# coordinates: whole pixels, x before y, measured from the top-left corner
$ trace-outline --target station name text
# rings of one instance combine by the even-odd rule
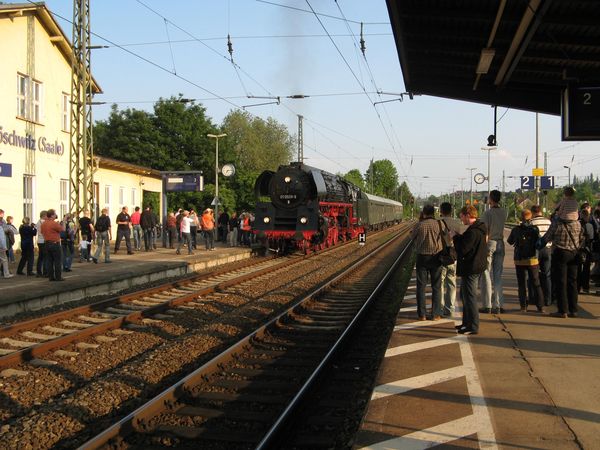
[[[2,130],[4,129],[0,125],[0,143],[6,145],[23,148],[35,151],[36,150],[50,154],[55,154],[61,156],[64,154],[65,148],[65,143],[56,141],[52,142],[47,138],[42,136],[36,140],[36,138],[28,134],[24,136],[17,134],[15,130],[10,133]]]

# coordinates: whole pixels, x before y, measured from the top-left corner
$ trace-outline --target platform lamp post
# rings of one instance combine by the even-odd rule
[[[485,209],[489,208],[489,198],[491,190],[490,157],[491,151],[497,150],[496,138],[495,135],[489,135],[487,139],[487,146],[480,148],[483,150],[488,152],[487,165],[487,175],[488,193],[487,197],[488,201],[486,204]]]
[[[571,185],[571,168],[572,167],[564,165],[566,166],[562,166],[567,169],[568,169],[568,181],[567,186]]]
[[[473,171],[477,169],[478,168],[467,168],[465,169],[470,171],[470,203],[472,206],[473,202]]]
[[[219,139],[228,135],[225,133],[216,135],[212,134],[207,134],[207,137],[215,139],[216,143],[216,147],[215,170],[215,201],[214,199],[215,205],[214,210],[215,214],[214,215],[215,221],[218,221],[218,214],[219,196],[218,185],[219,163],[218,151],[219,145]],[[217,228],[215,225],[215,229]]]

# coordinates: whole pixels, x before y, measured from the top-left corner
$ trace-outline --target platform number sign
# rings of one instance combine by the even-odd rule
[[[362,232],[363,233],[359,233],[358,238],[359,245],[364,246],[366,242],[366,233]]]
[[[563,91],[562,106],[562,136],[563,140],[600,140],[600,84],[595,83],[591,84],[571,84]]]
[[[535,188],[535,177],[533,176],[522,176],[520,177],[521,183],[521,189],[524,190],[531,190]]]
[[[554,189],[554,176],[544,176],[540,177],[540,186],[542,190]]]

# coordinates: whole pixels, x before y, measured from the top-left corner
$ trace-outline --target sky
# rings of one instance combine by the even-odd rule
[[[297,134],[299,114],[303,116],[305,163],[334,173],[345,173],[352,169],[365,173],[371,160],[389,159],[397,168],[400,183],[405,181],[417,196],[439,195],[470,187],[471,175],[486,174],[489,155],[491,188],[502,189],[503,173],[506,191],[520,187],[519,176],[530,175],[536,161],[536,114],[498,107],[497,150],[490,152],[483,150],[487,136],[493,132],[493,107],[427,96],[399,97],[405,90],[385,0],[180,0],[91,0],[92,45],[109,46],[92,51],[92,73],[104,91],[94,99],[107,103],[93,107],[94,120],[106,120],[113,102],[121,109],[132,108],[150,110],[157,99],[180,95],[203,104],[214,123],[219,124],[232,109],[244,108],[249,112],[264,119],[271,117],[286,125],[292,134]],[[600,144],[596,142],[561,142],[560,117],[539,114],[539,168],[544,166],[544,151],[547,155],[548,175],[554,175],[557,187],[568,183],[568,165],[574,177],[600,173]],[[48,0],[46,4],[68,36],[72,35],[72,0]],[[366,50],[363,57],[359,42],[361,21]],[[231,36],[234,63],[229,59],[227,34]],[[487,183],[472,187],[487,192]],[[294,95],[310,96],[303,98],[286,98]]]

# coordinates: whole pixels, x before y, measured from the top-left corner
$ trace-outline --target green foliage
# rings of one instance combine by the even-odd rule
[[[344,175],[340,174],[337,174],[340,176],[351,183],[357,186],[363,190],[365,190],[365,183],[364,179],[362,175],[358,169],[352,169]]]
[[[265,120],[253,117],[248,112],[232,111],[226,116],[221,127],[217,127],[206,114],[206,109],[201,105],[183,100],[181,96],[158,100],[152,112],[133,109],[120,110],[114,104],[107,120],[96,122],[94,129],[94,140],[95,152],[100,155],[163,171],[190,170],[202,171],[205,182],[205,191],[198,193],[169,193],[167,197],[169,210],[180,208],[193,208],[200,211],[209,205],[214,197],[216,145],[215,140],[208,138],[207,134],[228,133],[219,142],[219,167],[232,162],[236,167],[236,174],[229,178],[219,175],[219,197],[226,210],[251,210],[255,207],[254,182],[262,170],[276,170],[280,165],[288,164],[294,153],[294,140],[284,125],[271,118]]]
[[[396,168],[390,160],[386,159],[372,162],[364,176],[367,191],[372,191],[376,195],[388,198],[396,198],[398,183],[398,176]]]
[[[238,169],[243,172],[252,172],[259,173],[265,170],[276,170],[279,166],[290,162],[294,152],[294,142],[286,127],[272,118],[266,120],[256,117],[252,117],[248,112],[235,110],[229,113],[223,120],[222,128],[228,135],[226,141],[227,157],[231,159]]]

